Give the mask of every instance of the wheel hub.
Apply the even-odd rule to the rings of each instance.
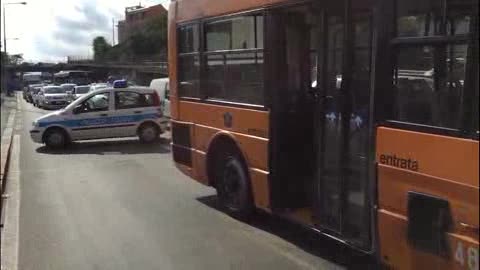
[[[238,201],[238,192],[240,188],[240,176],[236,169],[232,166],[230,165],[225,168],[223,182],[224,188],[224,192],[226,201],[225,203],[230,207],[237,207]]]
[[[54,133],[50,135],[49,138],[50,143],[54,145],[60,145],[63,141],[63,136],[61,134],[57,133]]]
[[[142,134],[143,138],[147,140],[151,140],[154,139],[155,135],[155,131],[154,128],[150,127],[149,128],[145,128],[142,130]]]

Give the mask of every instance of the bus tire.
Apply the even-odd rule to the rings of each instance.
[[[69,143],[69,138],[65,131],[60,128],[49,128],[45,133],[43,137],[43,140],[45,144],[48,148],[56,149],[63,148]]]
[[[248,219],[254,214],[254,207],[248,173],[244,164],[239,156],[239,155],[228,153],[218,160],[219,163],[216,169],[217,173],[216,180],[216,187],[219,201],[221,205],[226,211],[229,214],[240,219]]]

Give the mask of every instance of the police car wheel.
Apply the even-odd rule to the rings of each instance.
[[[62,130],[58,129],[52,129],[54,130],[49,130],[45,136],[44,140],[47,147],[54,148],[59,148],[64,147],[67,143],[67,138],[65,134]]]
[[[158,128],[155,126],[151,124],[147,124],[140,127],[138,134],[140,141],[144,143],[149,143],[153,142],[158,139],[159,133]]]

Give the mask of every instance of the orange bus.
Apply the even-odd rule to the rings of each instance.
[[[229,213],[242,217],[249,216],[257,208],[304,225],[349,246],[374,256],[381,265],[390,269],[478,269],[479,221],[478,0],[172,0],[169,10],[169,73],[171,89],[172,151],[175,164],[183,172],[199,182],[216,188],[219,200]]]

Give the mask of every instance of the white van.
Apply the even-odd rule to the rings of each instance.
[[[170,110],[169,89],[169,78],[159,78],[157,79],[153,79],[150,84],[150,88],[155,89],[158,93],[162,105],[163,111],[163,115],[168,118],[170,118]]]

